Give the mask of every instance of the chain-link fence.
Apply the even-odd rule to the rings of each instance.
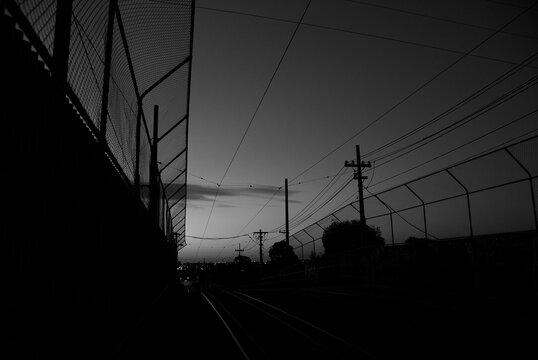
[[[87,1],[83,0],[12,0],[5,2],[5,13],[14,19],[53,76],[65,90],[67,96],[97,141],[105,145],[103,149],[124,181],[150,210],[152,201],[156,204],[158,223],[168,239],[175,242],[179,251],[185,244],[187,137],[189,106],[193,19],[193,5],[191,0],[152,1],[104,0]],[[151,178],[151,149],[157,150],[158,169],[156,179]],[[160,106],[159,132],[152,135],[154,117],[152,109],[155,104]],[[150,199],[150,186],[155,186],[159,199]],[[65,68],[57,65],[64,60]]]
[[[367,193],[364,199],[365,214],[368,225],[379,227],[387,245],[396,245],[401,244],[411,237],[433,240],[467,239],[484,235],[533,231],[538,231],[538,222],[537,209],[538,196],[535,189],[538,185],[538,135],[525,140],[478,156],[391,188],[375,193]],[[290,242],[300,259],[323,252],[322,238],[324,230],[333,223],[360,219],[359,204],[357,200],[342,207],[331,214],[291,235]],[[536,240],[534,240],[533,253],[536,264]]]

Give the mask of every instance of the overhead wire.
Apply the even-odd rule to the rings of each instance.
[[[391,112],[438,78],[457,64],[500,32],[536,5],[536,3],[517,15],[498,29],[465,53],[462,56],[439,72],[433,77],[424,83],[408,95],[372,121],[351,137],[346,140],[345,142],[334,149],[291,180],[293,181],[311,169],[339,149],[377,122],[383,118]],[[516,69],[521,67],[521,63],[516,65]]]
[[[429,232],[424,229],[422,229],[414,224],[410,221],[400,214],[400,212],[391,207],[390,204],[389,204],[384,201],[385,206],[387,206],[391,212],[395,214],[399,217],[405,222],[412,227],[430,237],[436,240],[440,239]],[[365,190],[373,196],[375,196],[374,195],[370,190],[366,189]]]
[[[311,0],[309,0],[303,12],[301,17],[294,30],[286,46],[284,51],[281,56],[273,73],[254,112],[232,157],[219,183],[223,182],[230,168],[236,157],[238,152],[241,147],[262,104],[270,88],[291,45],[306,14],[309,7],[311,3]],[[206,224],[203,235],[204,237],[206,232],[214,209],[215,203],[219,193],[220,185],[217,189]]]
[[[346,168],[343,165],[339,170],[334,176],[332,180],[321,189],[310,201],[307,205],[306,205],[296,214],[289,220],[291,224],[295,222],[297,218],[301,216],[305,212],[314,204],[319,200],[319,198],[324,196],[326,192],[330,190],[330,188],[334,186],[335,183],[339,181],[340,178],[344,173],[341,172]],[[271,230],[272,231],[279,231],[285,227],[285,224]]]
[[[457,59],[437,73],[431,78],[422,84],[406,96],[400,100],[359,130],[342,143],[330,151],[300,173],[296,178],[309,171],[323,161],[347,144],[365,131],[376,123],[380,121],[397,108],[406,102],[411,98],[458,64],[473,52],[479,48],[526,13],[533,8],[537,4],[535,2],[510,20],[501,27],[474,46]]]
[[[300,211],[294,216],[290,220],[290,228],[295,228],[299,224],[303,222],[305,217],[308,218],[311,211],[322,198],[327,195],[332,187],[336,186],[337,182],[345,176],[346,172],[342,172],[335,180],[330,186],[324,188]],[[340,193],[341,185],[336,191],[327,196],[331,199],[335,192]],[[346,185],[350,182],[347,182],[346,184]]]
[[[382,35],[345,29],[324,25],[303,22],[301,25],[327,31],[331,31],[354,35],[371,38],[378,40],[388,41],[406,45],[420,47],[438,51],[461,55],[466,52],[433,45],[401,39]],[[204,6],[198,6],[195,8],[199,9],[223,13],[227,13],[232,14],[281,22],[286,23],[297,24],[297,21],[267,16],[248,13],[239,11],[222,9]],[[470,57],[501,63],[510,64],[514,65],[514,62],[502,59],[476,54],[469,54]],[[519,34],[511,34],[517,36],[523,36]]]
[[[293,181],[305,173],[325,159],[371,126],[391,112],[428,85],[462,60],[483,44],[508,26],[533,7],[535,6],[535,3],[513,18],[507,23],[470,50],[464,53],[462,57],[461,57],[438,73],[432,78],[423,84],[417,89],[390,108],[380,116],[356,133],[342,144],[330,152],[317,162],[291,180]],[[263,209],[269,203],[267,203],[261,208]],[[276,193],[275,193],[268,202],[270,202]],[[214,207],[214,202],[212,207]]]
[[[513,89],[468,115],[449,125],[419,140],[377,158],[374,160],[379,161],[394,156],[390,159],[379,164],[379,167],[383,166],[424,146],[438,139],[476,119],[506,102],[525,91],[538,84],[538,74],[522,84]]]
[[[488,111],[497,106],[517,95],[522,91],[528,89],[529,87],[525,88],[525,86],[532,86],[536,84],[536,80],[537,76],[520,85],[512,90],[486,105],[460,120],[442,129],[419,141],[419,142],[434,136],[438,136],[430,141],[432,141],[447,134],[443,131],[452,131],[466,123],[462,120],[470,121],[474,119],[472,116],[479,116],[485,113],[483,111]],[[373,177],[372,177],[369,183],[366,188],[372,183]],[[391,161],[388,161],[381,164],[382,165],[387,163]],[[405,155],[411,151],[411,150],[403,154]],[[383,160],[383,157],[379,158]],[[305,207],[303,211],[307,208]],[[290,225],[292,223],[290,220]],[[505,126],[500,127],[504,128]],[[417,148],[412,150],[416,150]]]
[[[496,29],[491,27],[468,23],[466,22],[449,19],[437,16],[434,16],[413,11],[406,10],[388,6],[364,1],[354,0],[342,0],[347,2],[365,6],[377,8],[385,10],[404,14],[438,21],[443,22],[484,30],[491,31],[495,31]],[[532,39],[538,39],[537,37],[529,35],[511,32],[503,31],[502,33],[510,36]]]
[[[530,64],[538,58],[538,53],[537,51],[516,65],[484,86],[464,98],[454,105],[443,111],[439,114],[415,128],[402,135],[375,149],[367,152],[363,155],[365,158],[370,157],[377,153],[386,149],[398,143],[415,134],[445,117],[451,114],[460,108],[469,103],[501,83],[511,77],[524,68],[526,64]]]
[[[515,119],[510,122],[499,127],[491,131],[446,152],[422,163],[414,167],[379,182],[373,185],[374,186],[404,174],[414,169],[424,165],[468,145],[494,133],[527,117],[538,112],[538,108],[528,113]],[[494,150],[494,149],[502,147],[510,143],[520,139],[533,133],[538,132],[538,128],[536,128],[512,138],[509,140],[473,155],[463,160],[464,161],[468,160]],[[330,214],[334,213],[350,204],[349,200],[356,195],[352,193],[352,195],[339,204]],[[374,194],[367,188],[364,189],[371,194]],[[419,228],[413,225],[414,228]],[[391,207],[387,204],[390,209]]]
[[[513,120],[498,127],[467,142],[463,144],[449,150],[441,154],[419,164],[409,168],[399,173],[379,181],[369,187],[373,187],[379,185],[409,172],[425,165],[449,154],[486,137],[511,125],[524,119],[538,112],[538,108],[521,116],[520,116]],[[517,137],[518,138],[525,136],[537,130],[535,129],[522,135]],[[495,147],[485,150],[485,152],[489,151]],[[471,158],[479,155],[474,154]],[[512,139],[507,142],[513,141],[516,139]]]
[[[519,117],[492,130],[473,139],[446,152],[420,164],[416,166],[391,177],[376,183],[373,186],[377,185],[395,177],[402,175],[416,168],[424,165],[448,154],[458,150],[463,147],[480,140],[511,125],[512,125],[538,112],[538,108],[537,108]],[[508,141],[490,148],[478,154],[473,155],[468,158],[472,158],[478,156],[483,153],[490,151],[497,147],[506,145],[506,144],[514,141],[522,137],[527,136],[532,133],[538,131],[538,128],[537,128],[511,139]],[[349,204],[350,199],[356,195],[352,193],[352,195],[339,204],[330,214],[334,213],[344,207],[344,204]],[[373,194],[366,186],[365,190],[372,194]],[[412,226],[420,230],[417,226],[410,224]],[[408,221],[402,217],[403,220],[409,223]],[[435,236],[429,234],[433,237]],[[387,204],[390,207],[391,206]]]

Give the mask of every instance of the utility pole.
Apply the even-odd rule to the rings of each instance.
[[[267,232],[262,232],[260,228],[259,232],[256,232],[253,234],[258,236],[259,244],[259,248],[260,264],[260,268],[263,263],[263,236],[267,234]]]
[[[359,201],[360,220],[361,230],[361,235],[363,235],[366,228],[366,220],[364,208],[363,187],[363,180],[367,179],[367,177],[362,175],[362,168],[371,167],[370,160],[367,164],[363,161],[361,161],[360,150],[359,145],[356,145],[356,150],[357,164],[354,160],[350,161],[345,161],[345,167],[350,167],[354,168],[354,179],[356,179],[358,183]]]
[[[285,182],[285,212],[286,232],[286,245],[289,246],[289,216],[288,197],[288,180],[286,177]]]
[[[242,256],[241,255],[241,252],[246,251],[243,249],[241,249],[241,244],[237,245],[239,246],[239,248],[234,250],[237,252],[238,252],[238,257]],[[204,260],[205,262],[205,259]]]
[[[160,198],[159,179],[159,172],[157,159],[158,141],[158,121],[159,109],[158,105],[154,105],[153,139],[151,144],[150,165],[150,177],[149,175],[150,189],[149,210],[152,221],[156,224],[160,223],[159,222],[159,202]]]

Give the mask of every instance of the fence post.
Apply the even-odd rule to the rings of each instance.
[[[466,195],[468,211],[469,225],[470,234],[471,240],[474,236],[472,221],[471,208],[470,199],[470,195],[468,190],[466,186],[447,169],[446,168],[446,172],[464,189]]]
[[[112,50],[114,19],[114,13],[117,3],[116,5],[117,0],[110,0],[109,3],[108,15],[107,32],[105,44],[104,70],[103,75],[103,87],[101,103],[100,134],[101,141],[106,144],[106,128],[108,112],[109,82],[110,84],[110,73]]]
[[[159,224],[159,202],[160,198],[159,179],[159,172],[157,158],[157,152],[158,146],[157,142],[158,136],[158,105],[154,105],[153,140],[151,146],[150,174],[150,203],[149,208],[150,216],[154,224]]]
[[[301,245],[301,250],[302,260],[304,263],[304,247],[303,243],[294,236],[292,236],[298,243],[299,241],[300,247]]]
[[[372,194],[379,202],[389,210],[390,221],[391,227],[391,239],[392,245],[393,247],[395,243],[394,240],[393,221],[393,217],[392,215],[393,213],[391,208],[375,194]]]
[[[53,71],[62,86],[67,82],[69,55],[69,49],[71,34],[72,4],[73,0],[58,0],[57,2],[55,25],[53,55]]]
[[[538,248],[537,244],[538,238],[538,217],[532,175],[526,167],[512,154],[508,148],[505,148],[505,150],[509,155],[524,171],[528,177],[531,195],[531,199],[533,208],[533,216],[535,227],[535,235],[532,241],[533,262],[532,267],[532,287],[535,293],[537,290],[538,254],[537,255]]]
[[[135,138],[135,164],[134,185],[136,196],[140,196],[140,154],[141,148],[140,144],[141,138],[141,126],[142,108],[142,104],[140,100],[137,103],[138,106],[137,115]]]
[[[406,184],[405,183],[405,187],[422,203],[423,212],[424,230],[424,235],[425,239],[428,239],[427,225],[426,214],[425,204],[421,197]]]
[[[470,200],[470,196],[469,192],[467,188],[455,175],[451,173],[449,169],[446,169],[446,171],[464,190],[466,195],[468,211],[469,226],[470,236],[470,246],[469,242],[465,242],[465,244],[469,253],[473,273],[471,274],[474,288],[476,285],[476,267],[477,253],[476,255],[477,248],[476,244],[474,240],[474,235],[472,221],[471,205]]]

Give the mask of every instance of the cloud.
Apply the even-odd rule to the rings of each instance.
[[[250,197],[255,198],[268,199],[273,196],[277,188],[270,186],[262,186],[259,185],[255,186],[221,187],[218,194],[219,199],[224,198],[229,198],[242,196],[243,197]],[[189,184],[187,191],[188,202],[197,201],[210,201],[212,202],[217,192],[217,186],[208,186],[196,184]],[[284,198],[284,191],[282,190],[277,193],[276,197],[280,198]],[[295,190],[288,190],[289,196],[292,196],[300,192]],[[289,203],[299,203],[299,201],[289,199]],[[239,206],[234,204],[229,206]],[[226,205],[226,203],[221,205]]]

